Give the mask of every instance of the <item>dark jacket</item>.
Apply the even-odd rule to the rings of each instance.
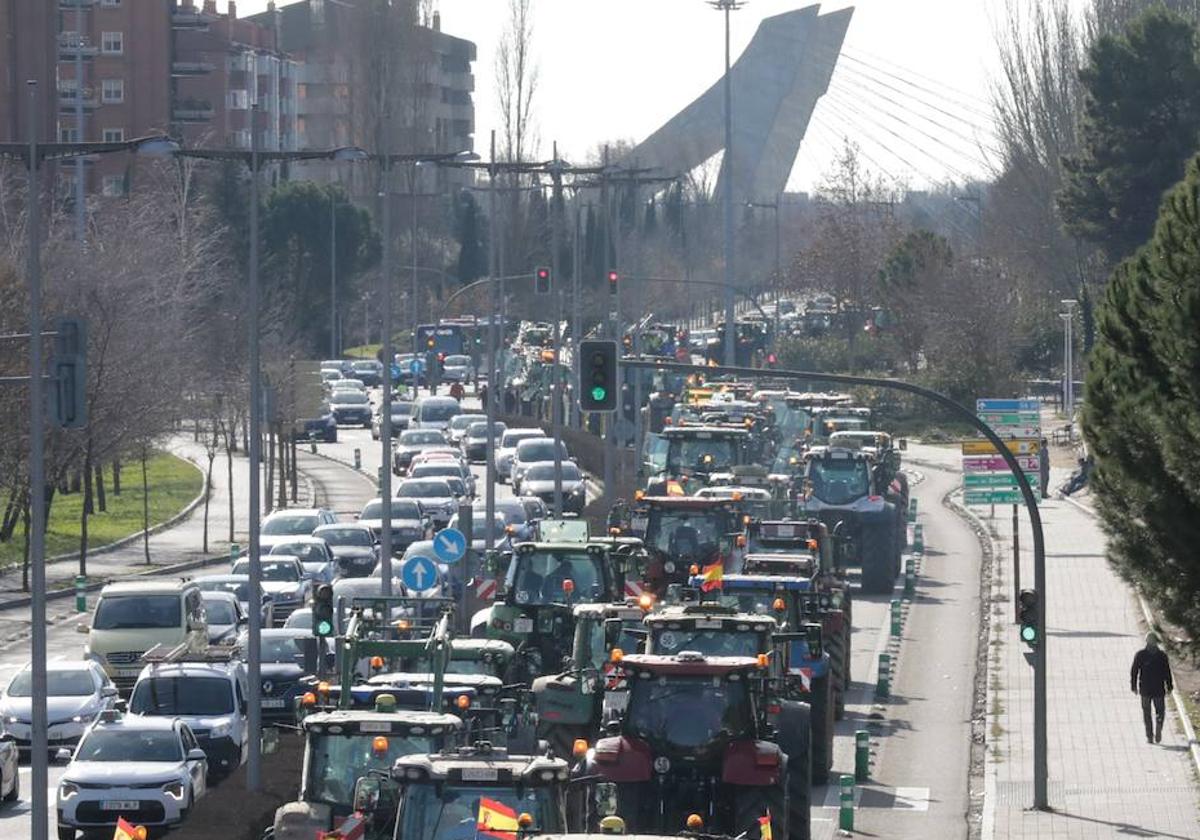
[[[1173,690],[1173,680],[1167,655],[1160,648],[1143,648],[1136,653],[1130,672],[1131,689],[1139,692],[1141,696],[1152,697],[1160,697]],[[1139,673],[1140,675],[1140,691],[1139,688]]]

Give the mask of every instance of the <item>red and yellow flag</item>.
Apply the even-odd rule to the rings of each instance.
[[[119,816],[117,822],[112,840],[146,840],[147,832],[145,828],[141,826],[134,826],[123,818]]]
[[[477,833],[498,840],[516,840],[518,831],[518,823],[516,811],[500,802],[486,798],[481,797],[477,821]]]
[[[758,818],[758,820],[760,827],[760,840],[773,840],[773,836],[771,824],[771,817],[769,812],[765,815]]]
[[[703,567],[702,572],[702,577],[701,590],[705,592],[723,588],[723,563],[718,562]]]

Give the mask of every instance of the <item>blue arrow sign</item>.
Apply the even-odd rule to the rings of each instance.
[[[436,534],[432,540],[434,552],[438,559],[445,563],[455,563],[464,556],[466,549],[466,537],[461,531],[451,528],[446,528]]]
[[[1036,400],[996,399],[977,399],[976,404],[976,409],[978,413],[990,412],[1005,412],[1040,411],[1040,402]]]
[[[391,381],[399,381],[401,374],[401,370],[399,366],[393,363],[390,367],[390,375]]]
[[[410,361],[409,368],[409,373],[415,376],[420,374],[424,367],[424,362],[419,358],[415,358]]]
[[[415,556],[404,562],[401,572],[402,581],[410,591],[422,591],[432,588],[438,582],[438,571],[434,562],[428,558],[420,556]]]

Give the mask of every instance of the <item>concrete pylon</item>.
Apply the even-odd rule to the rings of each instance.
[[[732,67],[734,154],[734,200],[739,203],[776,195],[784,190],[817,101],[827,91],[853,12],[853,7],[822,15],[818,4],[764,19],[749,45]],[[671,172],[688,172],[703,163],[724,147],[723,79],[718,79],[711,87],[629,153],[625,161],[637,159],[640,165]],[[726,188],[723,182],[717,185],[717,197]]]

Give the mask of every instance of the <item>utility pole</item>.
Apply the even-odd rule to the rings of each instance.
[[[1067,312],[1059,314],[1064,322],[1064,410],[1068,424],[1073,423],[1074,413],[1074,374],[1073,351],[1073,327],[1075,308],[1078,303],[1075,299],[1066,299],[1061,301]]]
[[[572,276],[572,357],[573,381],[578,382],[580,369],[579,350],[581,335],[581,269],[582,254],[581,231],[581,201],[576,193],[574,211],[573,267]],[[571,399],[572,423],[577,428],[582,427],[582,419],[578,404],[578,399]]]
[[[560,230],[561,224],[563,163],[558,156],[557,143],[555,142],[552,162],[549,168],[553,185],[551,212],[551,290],[554,300],[554,349],[552,374],[552,407],[551,411],[552,435],[554,442],[554,516],[561,519],[563,511],[562,452],[562,388],[561,365],[562,341],[562,297],[559,284],[560,256]]]
[[[499,336],[497,323],[499,310],[498,302],[492,298],[491,314],[489,319],[488,342],[487,396],[484,407],[487,419],[486,458],[486,480],[485,495],[486,503],[485,548],[491,551],[495,544],[495,489],[497,481],[495,458],[495,414]],[[489,168],[488,203],[489,208],[488,269],[490,277],[497,277],[497,261],[496,256],[498,229],[496,217],[496,136],[494,128],[491,133]]]
[[[391,132],[391,111],[384,111],[381,129],[383,140],[380,152],[380,187],[383,245],[381,277],[381,353],[385,377],[382,392],[380,425],[382,446],[382,456],[380,476],[381,518],[380,551],[381,592],[386,598],[392,594],[392,541],[391,518],[392,482],[392,368],[395,362],[392,340],[392,259],[393,233],[391,221],[391,185],[392,159],[390,154]],[[414,387],[417,378],[414,372]],[[415,298],[412,303],[415,310]]]
[[[331,247],[330,266],[331,278],[330,282],[331,300],[331,321],[330,358],[335,359],[339,358],[337,299],[337,236],[336,219],[337,209],[336,194],[331,186],[330,199],[330,225]]]
[[[84,118],[84,67],[83,56],[85,20],[84,11],[84,3],[78,0],[76,15],[77,43],[74,59],[74,66],[76,86],[75,93],[75,104],[76,142],[86,141]],[[84,156],[80,156],[75,159],[74,212],[76,240],[82,248],[86,246],[86,199],[85,188],[86,172]]]
[[[725,310],[725,362],[728,367],[736,364],[736,324],[735,301],[732,289],[736,279],[735,264],[734,219],[734,158],[731,69],[731,12],[741,8],[744,4],[743,0],[709,0],[709,5],[724,13],[725,64],[724,87],[724,117],[725,139],[720,183],[724,185],[723,197],[724,217],[724,277],[727,288],[724,298]]]
[[[248,534],[249,608],[247,683],[247,726],[250,733],[247,762],[247,789],[254,793],[261,789],[261,609],[260,517],[261,513],[261,421],[262,405],[260,348],[259,247],[260,134],[257,128],[258,104],[253,104],[248,114],[251,134],[250,167],[249,269],[248,292],[250,406],[249,411],[249,511]]]

